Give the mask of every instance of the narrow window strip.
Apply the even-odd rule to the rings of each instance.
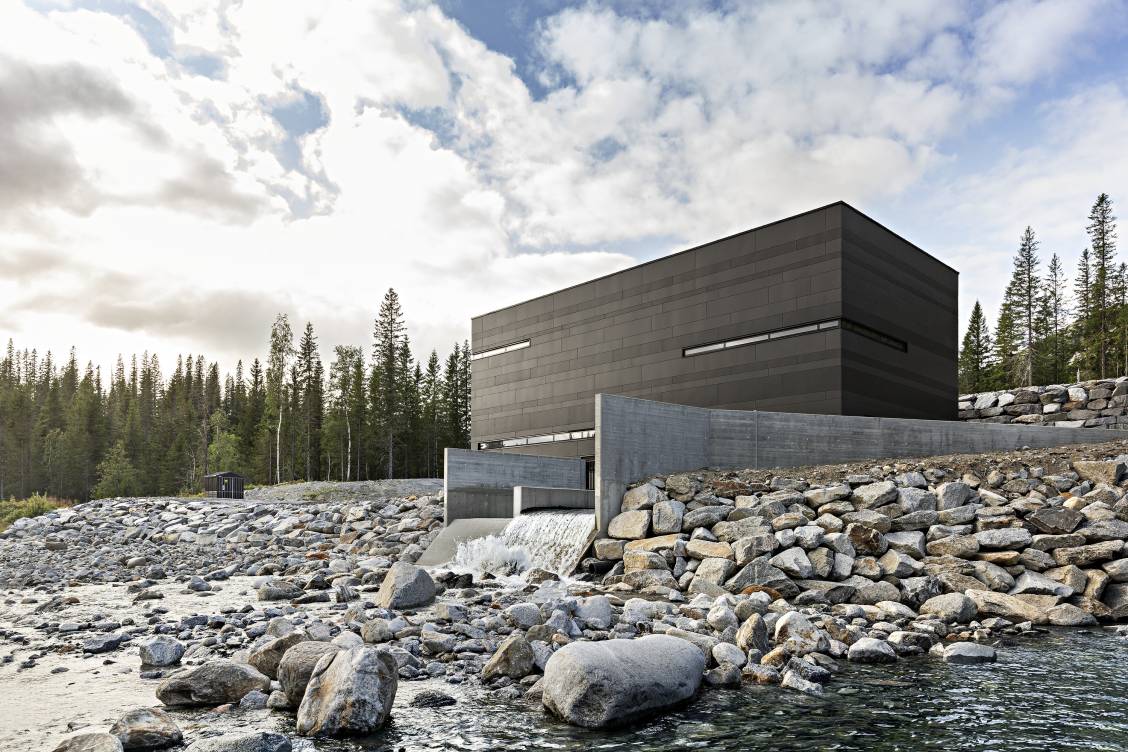
[[[522,349],[529,347],[531,343],[530,339],[522,341],[471,354],[471,361],[495,356]]]
[[[768,341],[774,341],[801,335],[837,329],[841,329],[853,332],[897,350],[907,353],[907,342],[877,331],[869,327],[844,319],[834,319],[825,321],[767,332],[723,341],[691,346],[683,349],[683,357],[690,357]]]

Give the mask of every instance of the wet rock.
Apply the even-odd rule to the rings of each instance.
[[[795,671],[787,670],[783,674],[780,686],[787,689],[790,689],[814,696],[823,696],[824,692],[824,688],[821,684],[805,679]]]
[[[860,663],[888,663],[895,662],[897,658],[895,651],[887,642],[869,637],[861,637],[849,647],[848,660]]]
[[[183,738],[181,731],[168,713],[158,708],[139,709],[128,712],[111,726],[109,733],[117,737],[124,751],[162,749],[180,744]]]
[[[1042,610],[1030,603],[1015,596],[997,592],[982,590],[969,590],[964,594],[975,603],[979,616],[997,616],[1019,622],[1024,621],[1040,621],[1043,614]]]
[[[141,662],[144,666],[165,667],[177,664],[185,652],[185,646],[172,637],[161,635],[142,640],[139,644],[139,650]]]
[[[309,681],[319,660],[325,655],[340,652],[340,647],[331,643],[311,641],[302,641],[290,648],[286,651],[278,665],[277,678],[292,707],[298,707],[304,695]]]
[[[413,697],[409,704],[412,707],[432,708],[449,706],[457,703],[456,698],[438,690],[428,689],[420,692]]]
[[[167,706],[219,705],[238,702],[251,690],[269,691],[270,679],[249,665],[226,660],[214,660],[190,669],[183,670],[164,680],[156,689],[156,698]]]
[[[104,733],[84,733],[66,739],[54,748],[53,752],[122,752],[123,748],[118,738],[112,734]]]
[[[297,713],[296,729],[299,734],[310,736],[333,736],[366,735],[382,727],[391,711],[397,689],[398,669],[393,657],[385,650],[368,646],[322,655],[310,679]]]
[[[919,610],[921,614],[931,615],[943,621],[950,623],[967,623],[976,618],[977,608],[973,600],[962,593],[949,593],[930,598],[921,605]]]
[[[802,655],[812,652],[825,652],[827,644],[825,635],[804,615],[796,611],[789,611],[778,619],[775,625],[774,636],[777,644],[787,645],[793,654]]]
[[[521,634],[515,634],[503,641],[490,659],[483,668],[482,677],[485,682],[501,676],[506,676],[513,679],[519,679],[533,672],[535,656],[531,647],[526,639]]]
[[[242,710],[254,710],[268,708],[269,695],[259,690],[252,690],[241,699],[238,706]]]
[[[210,737],[195,741],[187,748],[186,752],[292,752],[292,746],[289,740],[281,734],[264,732],[254,733],[233,733]]]
[[[1045,613],[1045,622],[1057,626],[1084,626],[1097,624],[1097,620],[1094,615],[1073,604],[1060,604],[1049,609]]]
[[[630,722],[693,697],[703,678],[705,658],[701,651],[686,641],[664,635],[652,635],[634,640],[615,640],[571,643],[558,650],[546,664],[542,700],[545,707],[561,719],[578,726],[595,728]]]
[[[965,664],[972,664],[994,662],[998,659],[995,650],[992,646],[965,641],[952,643],[946,646],[943,651],[943,660],[948,663]]]
[[[522,629],[527,629],[533,626],[543,623],[539,607],[533,603],[517,603],[505,609],[503,613],[506,620],[515,627]]]
[[[753,612],[740,626],[735,637],[737,646],[745,652],[757,651],[765,654],[770,648],[767,625],[765,619],[759,614]]]
[[[308,639],[304,631],[294,631],[268,641],[252,649],[247,657],[248,663],[265,675],[273,679],[277,677],[278,666],[287,650],[295,645]]]
[[[430,575],[423,568],[401,561],[392,565],[384,580],[376,600],[380,607],[388,609],[403,609],[417,607],[431,602],[435,596],[435,585]]]

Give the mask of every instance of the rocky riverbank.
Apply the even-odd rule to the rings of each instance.
[[[401,731],[441,708],[445,717],[473,718],[477,707],[509,702],[514,713],[551,713],[578,726],[596,727],[634,721],[706,692],[748,692],[751,685],[818,698],[836,694],[834,676],[851,664],[945,661],[954,665],[1007,659],[1008,648],[1064,624],[1100,629],[1128,616],[1128,506],[1123,443],[915,461],[767,471],[705,471],[647,479],[625,494],[624,509],[575,577],[563,582],[553,573],[428,572],[411,565],[441,526],[441,497],[384,486],[381,499],[351,488],[274,489],[271,500],[128,499],[93,502],[19,523],[0,537],[0,690],[40,686],[58,706],[0,730],[0,743],[35,737],[49,749],[70,732],[86,740],[61,742],[67,750],[184,747],[194,750],[315,749],[318,738],[378,735],[390,719]]]

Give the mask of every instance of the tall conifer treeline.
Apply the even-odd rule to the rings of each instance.
[[[80,369],[74,349],[62,365],[51,354],[17,349],[11,340],[0,361],[0,498],[24,498],[36,492],[77,500],[109,496],[173,494],[200,490],[203,474],[234,469],[258,484],[300,480],[350,480],[395,477],[433,477],[441,473],[443,447],[469,447],[470,417],[470,344],[456,344],[444,363],[433,350],[424,365],[413,359],[397,294],[389,289],[376,320],[374,348],[337,345],[327,369],[320,359],[314,325],[307,323],[296,340],[286,315],[279,315],[271,328],[266,361],[239,362],[221,381],[218,366],[199,355],[182,357],[166,372],[154,354],[119,360],[108,380],[92,364]]]
[[[1022,386],[1061,383],[1128,374],[1128,266],[1116,261],[1117,231],[1112,199],[1104,192],[1097,197],[1088,217],[1089,246],[1081,252],[1070,301],[1064,268],[1056,253],[1051,256],[1044,273],[1040,273],[1039,242],[1031,226],[1022,233],[993,334],[977,300],[971,314],[959,355],[959,391],[969,393]]]

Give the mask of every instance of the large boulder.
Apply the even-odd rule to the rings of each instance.
[[[973,601],[977,609],[979,616],[997,616],[1018,622],[1027,621],[1039,622],[1043,619],[1044,611],[1033,604],[1016,596],[985,590],[967,590],[965,594]]]
[[[794,655],[803,655],[813,652],[825,652],[828,644],[826,637],[806,616],[797,611],[791,611],[782,615],[775,623],[774,635],[776,643],[780,645],[786,645]]]
[[[269,692],[270,679],[248,664],[225,660],[213,660],[193,668],[178,672],[164,680],[156,689],[156,698],[167,706],[219,705],[239,702],[245,695],[254,690]]]
[[[1095,484],[1100,483],[1115,485],[1126,472],[1126,463],[1119,461],[1086,461],[1080,460],[1073,462],[1073,468],[1078,474],[1082,480],[1088,480]]]
[[[1032,538],[1030,532],[1022,528],[998,528],[977,532],[975,536],[981,549],[996,550],[1020,550],[1030,545]]]
[[[338,653],[341,648],[335,644],[315,641],[303,641],[288,649],[278,665],[277,678],[291,706],[296,708],[301,702],[308,683],[318,662],[324,655]]]
[[[995,649],[988,645],[965,641],[952,643],[943,649],[943,660],[950,663],[961,664],[971,664],[995,662],[997,658]]]
[[[289,740],[281,734],[266,732],[255,732],[253,733],[232,733],[200,739],[193,743],[187,748],[186,752],[292,752],[292,746]]]
[[[402,609],[420,606],[431,602],[435,596],[435,585],[430,575],[423,568],[401,561],[393,564],[385,577],[377,597],[377,604],[384,609]]]
[[[889,663],[897,661],[897,657],[893,648],[885,641],[869,637],[861,637],[851,645],[848,652],[848,660],[860,663]]]
[[[299,586],[286,580],[270,580],[259,587],[257,591],[258,600],[269,602],[283,600],[292,600],[302,596],[306,592]]]
[[[176,639],[166,635],[159,635],[144,640],[139,643],[139,654],[143,665],[157,667],[165,667],[178,664],[185,651],[185,647]]]
[[[1010,595],[1055,595],[1063,597],[1069,597],[1074,593],[1073,588],[1068,585],[1039,573],[1027,571],[1020,574],[1015,582],[1015,586],[1010,591]]]
[[[159,708],[130,710],[110,727],[109,733],[118,738],[124,750],[149,750],[162,749],[178,745],[183,741],[182,733],[169,714]]]
[[[1064,507],[1046,507],[1037,510],[1026,516],[1025,521],[1038,529],[1041,533],[1058,535],[1071,533],[1083,519],[1083,515],[1078,511]]]
[[[248,662],[263,674],[273,679],[277,677],[278,666],[282,658],[289,649],[300,642],[307,641],[308,637],[304,631],[293,631],[282,636],[271,639],[251,649],[248,658]]]
[[[105,733],[83,733],[66,739],[54,748],[51,752],[122,752],[123,748],[118,738],[111,734]]]
[[[618,639],[598,642],[575,642],[565,646],[552,655],[545,667],[542,701],[545,707],[560,718],[575,725],[592,728],[628,723],[693,697],[699,688],[705,667],[705,655],[696,647],[687,641],[665,635],[653,635],[633,640]]]
[[[161,750],[168,746],[175,746],[184,740],[184,735],[180,731],[172,717],[159,708],[141,708],[130,711],[116,721],[108,730],[122,743],[122,750]]]
[[[651,515],[651,510],[637,509],[635,510],[622,512],[611,520],[608,527],[608,534],[611,538],[634,540],[646,538],[650,527]]]
[[[489,681],[497,677],[504,676],[514,679],[519,679],[533,672],[535,660],[535,655],[529,643],[524,636],[515,633],[501,643],[497,650],[483,668],[482,675],[483,680]]]
[[[312,674],[297,712],[296,729],[299,734],[318,736],[368,735],[382,726],[388,718],[397,691],[398,671],[395,660],[386,650],[365,646],[322,656]]]
[[[921,605],[919,610],[922,615],[931,615],[944,622],[967,624],[977,616],[977,607],[973,600],[962,593],[948,593],[930,598]]]
[[[621,509],[625,511],[643,510],[650,509],[658,502],[664,498],[665,494],[655,486],[648,482],[625,492],[622,498]]]

